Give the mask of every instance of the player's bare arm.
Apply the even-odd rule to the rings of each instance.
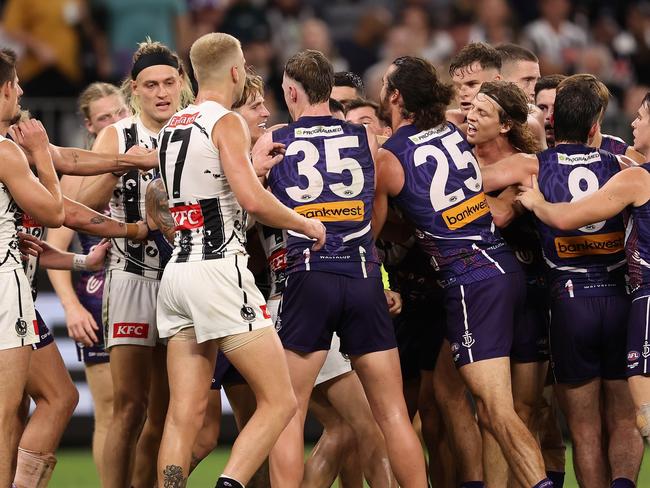
[[[378,238],[386,222],[388,211],[388,197],[398,195],[404,184],[404,173],[398,160],[390,151],[380,148],[377,152],[375,159],[376,169],[376,185],[373,206],[372,223],[373,235]]]
[[[500,190],[512,185],[525,185],[530,183],[530,176],[538,173],[539,165],[536,155],[530,154],[517,153],[501,160],[494,164],[486,166],[481,168],[481,173],[484,192],[490,192]]]
[[[507,227],[515,218],[523,213],[523,208],[515,200],[518,193],[518,188],[514,185],[508,187],[495,197],[487,195],[486,196],[495,225],[500,228]]]
[[[231,187],[240,205],[260,222],[275,228],[285,228],[298,232],[316,240],[313,247],[316,251],[323,246],[325,239],[325,229],[322,223],[316,219],[308,219],[282,205],[273,195],[262,187],[249,160],[248,150],[250,146],[250,137],[244,121],[238,115],[228,114],[219,120],[215,125],[212,132],[212,139],[219,151],[224,172]]]
[[[104,239],[86,255],[76,254],[71,252],[63,251],[47,242],[29,234],[23,233],[18,234],[20,240],[30,242],[32,246],[36,246],[41,249],[39,265],[46,269],[63,270],[74,270],[97,271],[103,268],[106,254],[111,245],[110,241]]]
[[[153,229],[159,229],[170,243],[174,242],[175,224],[172,216],[169,210],[167,192],[163,182],[160,178],[151,182],[148,186],[146,192],[146,198],[147,219],[149,227]]]
[[[265,179],[272,167],[282,161],[285,149],[284,144],[274,142],[272,138],[272,130],[270,129],[259,138],[253,147],[251,152],[253,164],[257,177]],[[284,126],[282,125],[276,128]]]
[[[23,153],[17,145],[10,141],[3,141],[0,145],[0,158],[4,162],[0,167],[0,178],[6,185],[17,204],[26,212],[43,225],[50,227],[59,227],[64,221],[63,201],[58,180],[48,149],[47,135],[41,125],[41,132],[32,134],[28,138],[24,138],[20,130],[14,131],[14,136],[29,146],[34,159],[39,176],[38,178],[33,174]]]
[[[77,231],[96,236],[109,238],[114,237],[126,237],[133,240],[142,240],[146,237],[148,230],[146,223],[142,222],[131,223],[127,223],[111,218],[67,197],[64,197],[65,219],[63,225]]]
[[[539,189],[536,176],[532,176],[532,187],[521,186],[517,200],[528,209],[534,212],[541,221],[550,226],[563,230],[570,230],[613,217],[629,206],[639,206],[645,204],[650,198],[650,175],[643,168],[631,168],[615,175],[599,190],[577,201],[570,203],[550,203],[546,201]]]

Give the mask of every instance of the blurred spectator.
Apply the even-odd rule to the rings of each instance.
[[[621,32],[614,40],[612,46],[615,53],[620,57],[629,59],[637,82],[644,85],[650,85],[650,2],[639,2],[630,6],[627,11],[626,20],[627,31]]]
[[[112,70],[113,78],[120,79],[129,72],[132,64],[132,56],[139,44],[149,37],[155,41],[159,41],[177,52],[181,57],[186,59],[191,44],[189,19],[186,0],[92,0],[92,5],[97,19],[103,19],[103,28],[107,36],[111,51]]]
[[[272,0],[266,14],[271,31],[271,36],[273,48],[277,55],[278,69],[283,71],[284,65],[290,56],[299,50],[301,35],[301,24],[307,19],[313,17],[313,10],[305,6],[303,1],[299,0]]]
[[[81,58],[81,44],[80,29],[94,42],[95,55],[100,65],[106,68],[106,49],[101,37],[94,31],[88,12],[85,0],[9,0],[5,3],[2,22],[4,32],[22,46],[23,52],[18,64],[17,72],[27,96],[76,96],[84,80]]]
[[[478,0],[476,7],[477,21],[472,27],[469,36],[470,42],[487,42],[495,45],[503,43],[512,42],[514,38],[514,30],[512,13],[506,0]]]
[[[217,30],[217,26],[221,25],[227,6],[227,2],[220,0],[187,0],[190,18],[192,25],[192,32],[189,38],[197,39],[207,33]]]
[[[311,49],[321,51],[330,61],[335,71],[344,71],[348,69],[348,64],[346,60],[340,57],[331,39],[328,25],[321,20],[314,18],[302,21],[301,30],[301,42],[300,49]]]
[[[423,46],[420,55],[435,64],[442,62],[449,58],[453,52],[453,41],[450,35],[446,31],[436,29],[433,17],[430,10],[421,4],[412,4],[405,7],[402,11],[400,24],[408,28],[412,34],[414,44]]]
[[[378,51],[392,22],[392,15],[386,8],[375,8],[373,9],[368,9],[360,18],[354,34],[351,38],[342,40],[338,42],[339,50],[349,63],[349,69],[356,73],[363,73],[378,60]]]
[[[556,73],[573,73],[573,68],[580,55],[580,50],[587,45],[587,35],[583,29],[569,20],[571,5],[568,0],[538,0],[541,18],[534,21],[525,27],[522,39],[522,43],[537,54],[540,60],[540,67],[542,75]]]

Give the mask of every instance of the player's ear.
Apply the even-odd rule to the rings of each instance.
[[[234,83],[237,84],[239,81],[239,74],[238,67],[236,66],[232,66],[230,70],[231,72],[231,77]]]
[[[590,141],[593,138],[600,128],[600,125],[598,121],[596,121],[592,126],[589,131],[588,137]]]
[[[512,129],[512,123],[511,121],[507,121],[505,122],[500,124],[499,134],[504,134],[508,132]]]

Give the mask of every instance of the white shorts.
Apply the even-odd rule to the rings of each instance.
[[[0,295],[2,303],[0,307],[0,350],[14,348],[34,344],[39,342],[38,326],[29,283],[22,268],[0,273]]]
[[[231,335],[247,332],[272,325],[264,298],[255,285],[254,277],[247,267],[248,256],[237,255],[218,259],[179,263],[168,263],[162,277],[158,300],[157,314],[158,332],[161,338],[169,338],[184,328],[194,326],[198,343]]]
[[[103,307],[102,314],[106,349],[116,345],[139,345],[153,347],[159,342],[156,324],[156,303],[160,281],[119,270],[110,270],[106,274],[103,296]]]
[[[352,371],[351,363],[348,357],[343,354],[339,351],[340,347],[340,338],[334,332],[331,344],[324,363],[318,375],[314,387],[337,377]],[[281,296],[269,298],[267,303],[269,312],[274,325],[276,325],[276,321],[279,313],[281,302]]]

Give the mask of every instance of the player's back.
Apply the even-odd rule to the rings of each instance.
[[[608,220],[591,224],[576,230],[561,231],[537,221],[546,263],[549,267],[549,278],[552,296],[558,297],[575,296],[605,296],[624,292],[625,257],[624,252],[624,217],[620,214]],[[572,202],[595,192],[621,169],[616,155],[580,144],[561,144],[538,153],[539,167],[539,188],[549,202]]]
[[[285,144],[286,149],[284,160],[270,170],[269,184],[275,196],[285,205],[306,217],[315,217],[323,222],[327,230],[327,239],[324,247],[316,253],[310,250],[312,242],[299,234],[289,231],[287,242],[287,271],[324,271],[355,277],[380,277],[378,261],[371,230],[372,205],[374,197],[375,169],[365,127],[336,119],[330,116],[304,116],[287,126],[273,132],[273,141]]]
[[[161,176],[167,190],[170,211],[175,223],[175,241],[171,262],[181,262],[217,259],[236,254],[246,254],[245,245],[246,214],[238,202],[223,171],[218,150],[213,143],[211,134],[216,123],[230,112],[215,101],[206,101],[198,105],[191,105],[174,115],[159,133],[159,155]]]
[[[625,244],[629,271],[630,288],[633,293],[647,295],[650,287],[650,200],[644,204],[638,207],[631,207],[631,218],[628,220],[626,232],[626,240]],[[650,162],[640,166],[646,171],[650,172]]]
[[[477,281],[520,269],[511,252],[495,228],[483,188],[480,170],[469,145],[458,129],[450,122],[422,132],[413,125],[400,127],[383,146],[399,160],[404,172],[404,186],[395,201],[418,230],[417,234],[425,251],[433,257],[435,267],[439,269],[443,286],[450,286]]]

